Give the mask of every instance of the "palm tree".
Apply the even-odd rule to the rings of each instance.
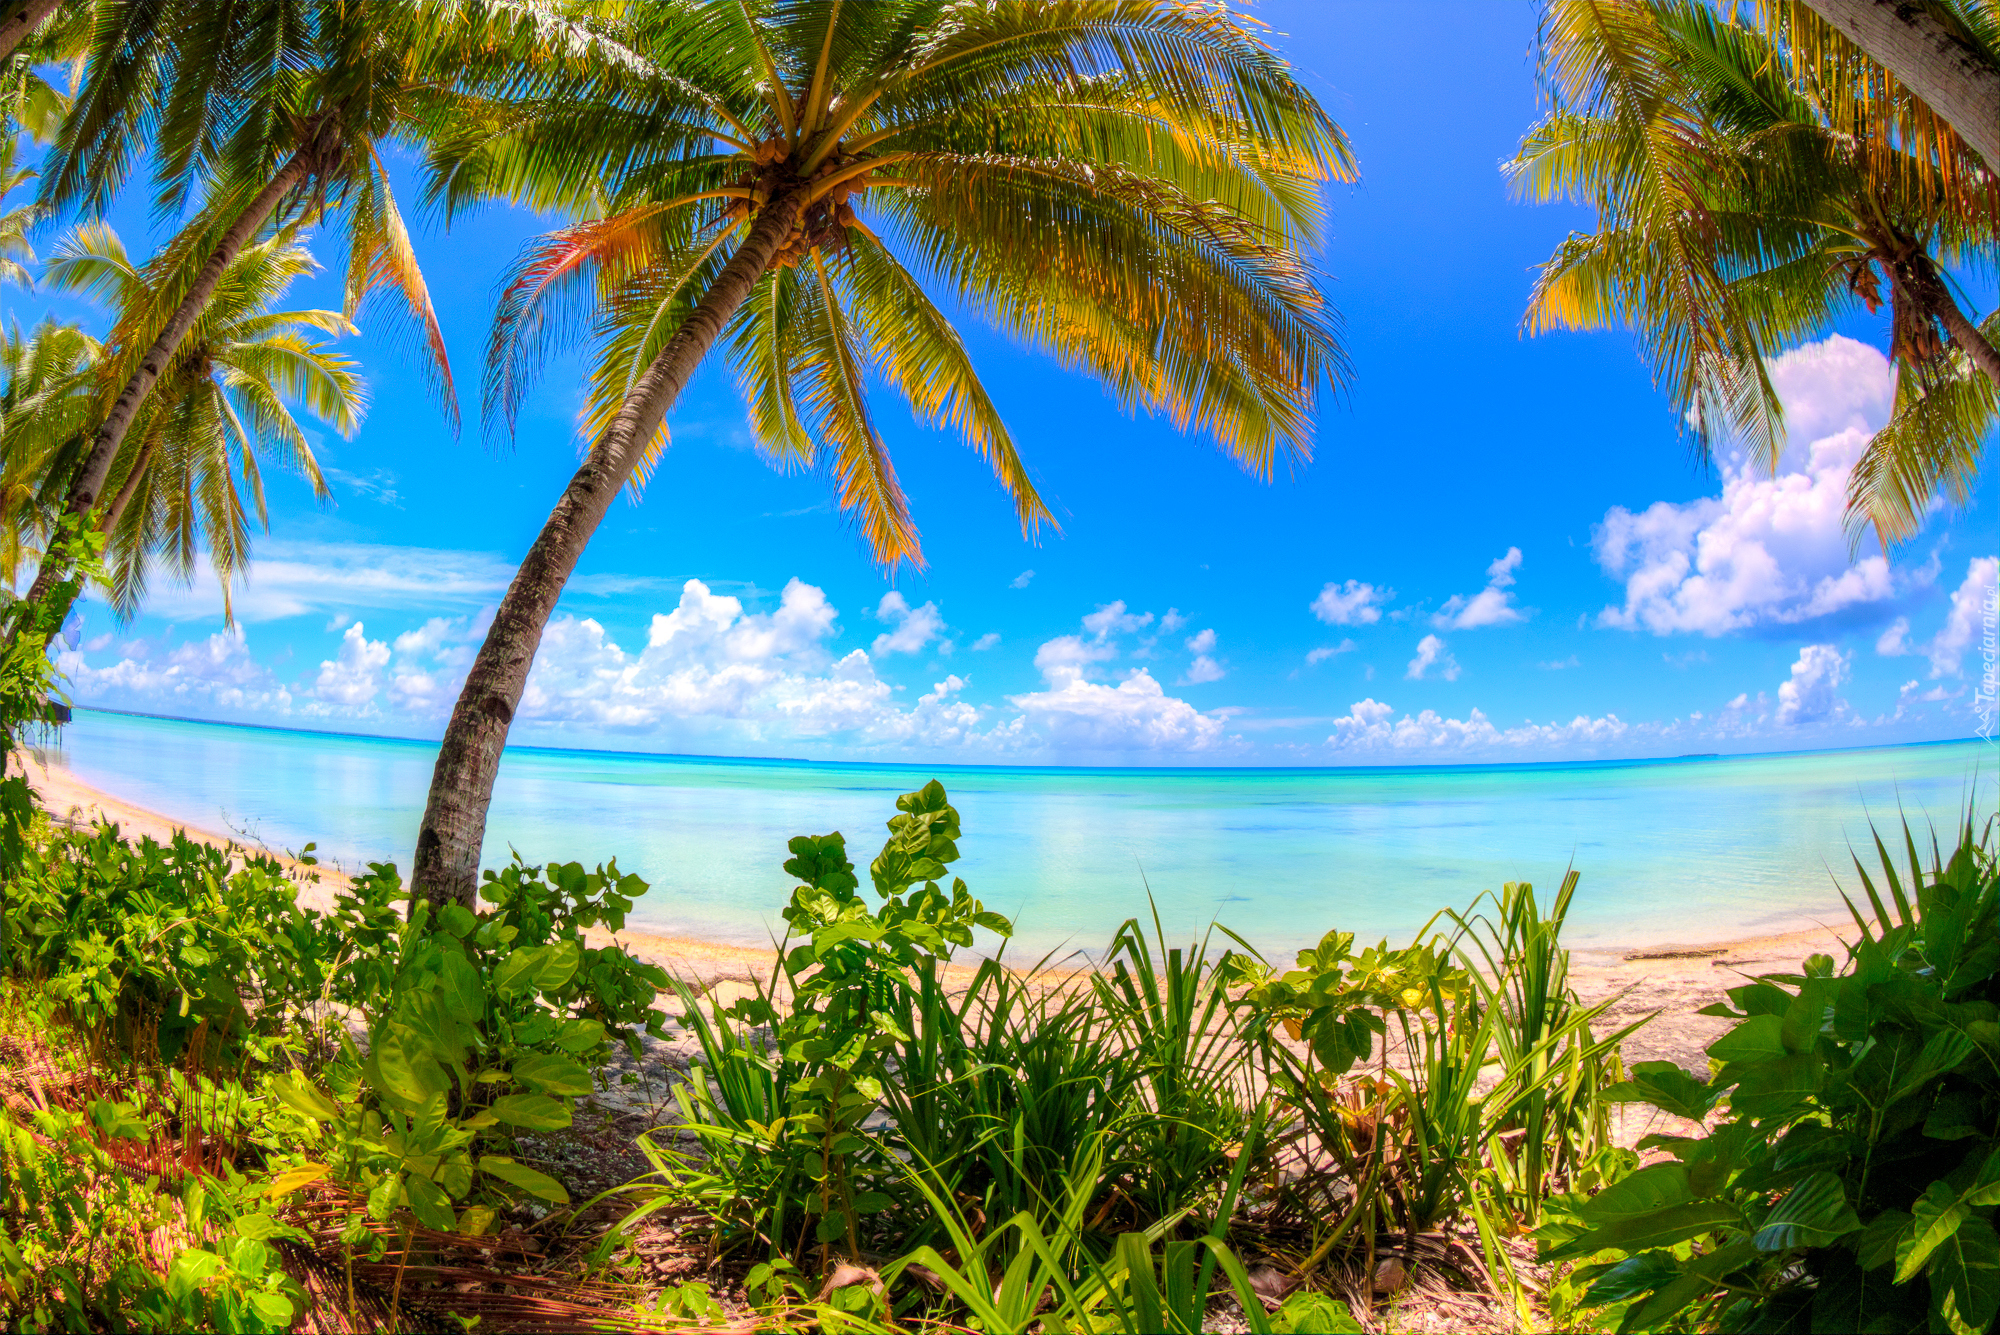
[[[0,23],[0,112],[15,130],[24,131],[39,142],[51,141],[59,132],[68,107],[68,95],[45,78],[42,70],[49,65],[77,65],[87,50],[95,19],[96,0],[71,0],[56,13],[44,16],[32,32],[17,42],[8,42],[4,23]],[[8,9],[0,4],[0,15]]]
[[[151,147],[159,212],[175,216],[200,191],[207,203],[175,245],[170,315],[133,344],[137,331],[121,324],[109,337],[113,346],[142,348],[124,382],[71,481],[64,512],[81,517],[97,505],[128,430],[239,251],[279,219],[336,209],[343,215],[348,244],[346,315],[377,289],[396,293],[418,327],[435,388],[454,422],[456,411],[443,341],[380,154],[390,140],[421,140],[432,121],[464,106],[450,90],[469,79],[511,69],[520,48],[503,40],[533,24],[491,22],[491,11],[541,13],[543,5],[465,0],[282,0],[251,6],[196,0],[104,0],[85,82],[55,144],[44,179],[43,204],[101,209],[116,192],[142,145]],[[65,573],[50,560],[27,596],[43,599]]]
[[[43,215],[40,207],[32,203],[0,209],[0,283],[9,283],[32,290],[34,281],[30,268],[36,261],[30,234]],[[16,165],[17,139],[10,135],[0,135],[0,202],[33,178],[36,174],[34,167]]]
[[[1994,171],[2000,171],[2000,14],[1991,0],[1933,0],[1932,4],[1905,0],[1803,0],[1803,7],[1839,36],[1852,42],[1951,125]],[[1794,11],[1793,20],[1801,28],[1807,26]],[[1823,42],[1828,34],[1812,34]]]
[[[603,26],[589,78],[553,79],[508,116],[475,119],[433,148],[434,194],[454,207],[489,193],[588,216],[531,247],[501,304],[489,350],[488,405],[511,418],[543,347],[579,319],[603,334],[586,424],[594,441],[502,599],[443,737],[416,852],[413,881],[431,899],[472,903],[493,777],[543,629],[586,544],[620,489],[642,478],[664,442],[664,414],[718,342],[738,371],[762,446],[781,465],[822,464],[836,480],[842,504],[882,563],[922,562],[919,537],[870,412],[867,380],[879,377],[924,417],[949,425],[989,460],[1028,534],[1050,518],[934,290],[1104,381],[1120,401],[1203,431],[1257,475],[1268,474],[1278,454],[1307,457],[1317,392],[1345,374],[1329,311],[1300,256],[1320,233],[1320,182],[1350,170],[1342,134],[1253,29],[1225,7],[1154,0],[1023,0],[995,7],[912,0],[693,3],[635,0]]]
[[[1768,353],[1822,331],[1838,313],[1857,304],[1891,307],[1891,355],[1899,368],[1898,429],[1878,436],[1859,478],[1901,479],[1891,486],[1860,485],[1849,518],[1866,518],[1888,543],[1910,535],[1931,494],[1964,491],[1949,462],[1977,466],[1963,448],[1963,410],[1980,396],[1957,394],[1955,426],[1928,396],[1968,365],[2000,379],[2000,356],[1955,300],[1940,266],[1988,251],[2000,213],[2000,186],[1956,136],[1908,96],[1882,97],[1836,59],[1784,45],[1771,33],[1686,0],[1556,0],[1546,10],[1545,59],[1557,105],[1527,136],[1511,168],[1518,187],[1529,196],[1582,195],[1598,208],[1600,230],[1568,239],[1541,270],[1526,317],[1531,330],[1633,325],[1702,448],[1716,429],[1741,429],[1774,462],[1783,442],[1782,411],[1764,367]]]
[[[61,488],[51,486],[48,466],[17,466],[17,461],[73,459],[99,413],[95,376],[102,345],[81,328],[47,319],[25,334],[11,323],[0,341],[0,584],[11,594],[21,561],[35,550],[35,539],[46,540],[46,517],[61,501]]]
[[[291,411],[295,403],[344,436],[356,429],[365,403],[355,365],[312,336],[356,332],[342,313],[326,310],[273,310],[293,282],[318,268],[308,250],[284,233],[244,248],[227,270],[141,412],[109,476],[114,492],[97,525],[107,535],[108,597],[120,616],[131,617],[143,599],[151,564],[160,559],[183,581],[193,578],[196,555],[204,549],[223,590],[227,618],[232,585],[250,563],[245,490],[258,521],[269,528],[261,475],[267,459],[304,476],[322,500],[330,495],[306,434]],[[49,285],[116,305],[121,323],[144,328],[167,317],[165,287],[171,265],[135,266],[112,228],[90,222],[59,244],[46,267]],[[17,449],[8,436],[5,491],[19,495],[30,479],[59,479],[76,458],[75,407],[66,401],[57,415]],[[96,384],[119,383],[123,367],[99,367]]]
[[[29,39],[61,8],[61,0],[9,0],[0,9],[0,60],[4,60]],[[86,4],[72,4],[72,9],[86,9]]]

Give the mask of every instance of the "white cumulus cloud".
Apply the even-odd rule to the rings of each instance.
[[[1381,606],[1394,596],[1394,591],[1349,578],[1344,583],[1328,582],[1309,606],[1316,618],[1329,625],[1364,625],[1376,623],[1381,619]]]
[[[1226,672],[1212,656],[1217,642],[1216,632],[1210,628],[1203,630],[1185,642],[1185,647],[1195,656],[1185,676],[1187,684],[1198,684],[1220,680]]]
[[[1436,635],[1425,635],[1418,644],[1416,656],[1409,663],[1406,672],[1406,678],[1412,680],[1423,680],[1434,667],[1438,670],[1438,675],[1447,680],[1456,680],[1460,673],[1460,666],[1449,652],[1445,642]]]
[[[1525,619],[1525,615],[1515,604],[1511,587],[1515,582],[1514,572],[1523,562],[1521,548],[1511,546],[1508,551],[1488,565],[1488,585],[1476,595],[1453,595],[1432,618],[1433,624],[1442,629],[1469,629],[1514,623]]]
[[[1996,585],[2000,580],[2000,558],[1989,556],[1970,561],[1966,577],[1952,595],[1951,607],[1945,624],[1928,647],[1932,678],[1961,675],[1963,654],[1980,636],[1985,626],[1986,606],[1994,596]]]
[[[916,654],[945,629],[945,622],[933,601],[912,609],[900,592],[891,590],[882,597],[875,612],[876,618],[891,625],[894,629],[876,637],[870,652],[878,658],[893,654]]]
[[[285,712],[292,708],[293,696],[250,652],[245,629],[239,624],[200,640],[177,645],[156,658],[154,646],[140,639],[123,645],[119,660],[102,668],[90,665],[86,652],[60,650],[55,661],[78,700],[163,706],[172,711],[203,709]]]
[[[372,704],[380,688],[382,670],[390,663],[391,649],[387,642],[367,640],[364,622],[357,621],[346,628],[336,658],[323,661],[312,688],[312,694],[321,704],[347,711],[364,711]]]
[[[1081,620],[1089,636],[1063,635],[1042,643],[1034,661],[1048,689],[1006,697],[1022,714],[1023,723],[1053,746],[1088,751],[1207,750],[1225,743],[1223,715],[1203,713],[1184,700],[1169,695],[1145,668],[1133,670],[1115,685],[1090,679],[1097,666],[1120,656],[1116,634],[1140,630],[1153,623],[1152,614],[1132,614],[1121,600],[1100,608]],[[1188,647],[1214,648],[1212,630],[1189,638]]]
[[[1534,724],[1531,720],[1511,729],[1499,729],[1478,709],[1471,710],[1465,719],[1446,718],[1429,709],[1397,720],[1392,705],[1369,698],[1353,703],[1348,714],[1337,719],[1326,744],[1336,751],[1471,752],[1499,749],[1518,751],[1548,749],[1587,750],[1619,741],[1630,728],[1613,714],[1595,718],[1580,714],[1568,723]]]
[[[1837,689],[1848,676],[1849,657],[1827,643],[1804,646],[1792,668],[1790,679],[1779,686],[1776,720],[1780,725],[1791,726],[1821,722],[1846,714],[1847,703],[1837,695]]]
[[[1774,358],[1770,372],[1785,405],[1789,442],[1775,475],[1738,448],[1724,452],[1722,494],[1683,503],[1657,502],[1640,513],[1614,506],[1594,531],[1594,551],[1602,570],[1625,583],[1624,604],[1604,608],[1597,623],[1607,627],[1718,635],[1751,627],[1800,623],[1886,601],[1896,592],[1888,563],[1880,554],[1853,561],[1843,525],[1848,473],[1890,408],[1894,381],[1885,357],[1871,347],[1837,335]]]

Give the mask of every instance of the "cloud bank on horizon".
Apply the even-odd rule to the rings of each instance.
[[[1589,757],[1855,744],[1969,735],[2000,559],[1935,536],[1917,557],[1852,550],[1841,522],[1848,472],[1890,405],[1890,368],[1872,347],[1837,336],[1778,357],[1772,371],[1786,405],[1791,441],[1774,474],[1739,453],[1723,457],[1716,494],[1605,509],[1590,529],[1595,605],[1557,613],[1564,592],[1537,579],[1556,552],[1523,533],[1431,598],[1398,595],[1418,584],[1394,570],[1321,570],[1289,627],[1236,617],[1230,607],[1145,609],[1113,596],[1029,635],[991,630],[986,611],[894,591],[845,614],[822,587],[795,575],[775,594],[752,583],[641,574],[585,576],[573,584],[540,649],[516,723],[517,740],[664,749],[998,761],[1370,763]],[[79,704],[427,736],[440,730],[512,566],[490,553],[367,542],[269,542],[234,601],[238,625],[183,638],[176,627],[220,617],[213,586],[161,591],[148,616],[164,630],[77,636],[58,656]],[[1598,650],[1674,641],[1759,643],[1783,653],[1756,677],[1730,682],[1702,706],[1655,718],[1638,699],[1610,708],[1602,681],[1578,709],[1499,723],[1520,681],[1572,681]],[[327,655],[287,656],[286,627],[320,621],[340,638]],[[1857,663],[1909,659],[1906,681],[1863,694]],[[1662,651],[1669,666],[1707,664],[1705,650]],[[1021,599],[1035,573],[1026,569],[995,596]],[[1278,654],[1257,646],[1295,640],[1312,647]],[[1521,645],[1511,666],[1492,646]]]

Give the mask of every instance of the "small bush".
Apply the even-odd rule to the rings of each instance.
[[[1739,1022],[1708,1049],[1715,1073],[1704,1082],[1667,1063],[1641,1063],[1611,1095],[1701,1122],[1727,1101],[1727,1116],[1703,1136],[1650,1136],[1640,1144],[1672,1155],[1593,1197],[1577,1197],[1539,1233],[1548,1261],[1594,1260],[1570,1279],[1586,1304],[1606,1306],[1621,1331],[1680,1329],[1975,1332],[1989,1329],[2000,1312],[2000,1238],[1993,1225],[2000,1194],[2000,886],[1989,839],[1967,821],[1949,858],[1934,845],[1928,870],[1906,826],[1907,881],[1877,839],[1887,900],[1857,860],[1869,912],[1853,911],[1858,935],[1843,966],[1817,954],[1796,974],[1767,974],[1729,992],[1730,1004],[1709,1010]]]

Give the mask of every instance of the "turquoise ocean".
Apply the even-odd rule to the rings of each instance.
[[[1121,920],[1146,911],[1148,889],[1168,930],[1183,937],[1219,920],[1265,951],[1289,951],[1338,926],[1368,939],[1408,937],[1433,911],[1518,879],[1553,890],[1572,862],[1582,877],[1569,933],[1575,945],[1624,946],[1715,940],[1846,919],[1837,887],[1856,885],[1848,848],[1866,848],[1871,820],[1888,832],[1903,811],[1948,827],[1976,794],[1980,811],[1993,809],[1996,752],[1989,742],[1960,742],[1744,757],[1525,765],[1281,769],[1031,768],[830,763],[512,747],[503,761],[484,857],[494,867],[517,848],[530,862],[617,860],[652,883],[629,926],[738,944],[767,943],[791,884],[781,869],[789,836],[840,830],[861,867],[878,851],[895,796],[938,777],[962,815],[961,860],[952,868],[989,907],[1017,918],[1016,952],[1101,947]],[[317,842],[322,859],[352,868],[381,859],[407,865],[436,753],[433,743],[162,719],[80,708],[61,739],[62,761],[88,784],[201,828],[237,830],[274,849]]]

